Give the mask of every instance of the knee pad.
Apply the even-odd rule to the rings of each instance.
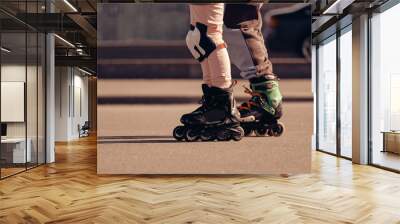
[[[226,47],[224,43],[219,45],[216,44],[214,40],[213,40],[207,35],[207,31],[208,27],[204,24],[200,23],[196,23],[196,25],[195,26],[191,25],[186,37],[186,42],[187,46],[194,58],[200,62],[201,62],[209,56],[212,52],[218,48],[224,48]]]

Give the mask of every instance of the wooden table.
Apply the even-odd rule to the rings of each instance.
[[[383,152],[390,152],[398,154],[400,154],[400,131],[385,131],[387,132],[382,132],[383,134]]]

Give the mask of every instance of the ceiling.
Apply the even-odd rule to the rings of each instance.
[[[82,67],[94,72],[96,71],[96,66],[97,10],[97,0],[48,0],[46,5],[46,0],[0,0],[0,18],[3,43],[7,42],[8,46],[13,46],[13,54],[17,59],[19,54],[22,55],[26,53],[23,51],[24,41],[22,33],[28,30],[28,32],[53,32],[57,35],[55,39],[56,65],[69,65]],[[27,50],[29,59],[29,53],[32,46],[30,45]]]
[[[94,71],[96,70],[97,24],[97,3],[124,3],[141,2],[137,0],[47,0],[47,5],[45,0],[31,0],[27,1],[15,0],[0,0],[0,19],[2,32],[16,33],[29,28],[42,32],[53,32],[57,34],[56,43],[56,63],[59,65],[67,65],[82,66]],[[325,25],[340,17],[336,15],[328,15],[324,14],[325,10],[334,4],[335,0],[270,0],[269,3],[311,3],[313,10],[313,34],[318,34],[323,30]],[[340,0],[343,2],[350,2],[350,8],[356,9],[369,7],[373,4],[379,5],[387,0]],[[175,1],[155,0],[154,2],[173,2]]]

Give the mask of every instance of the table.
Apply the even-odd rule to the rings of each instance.
[[[22,163],[31,162],[31,158],[32,156],[31,151],[31,147],[32,143],[31,139],[19,138],[7,138],[5,139],[1,139],[1,154],[2,160],[5,160],[5,163],[11,163],[18,164]],[[25,152],[25,148],[26,142],[28,143]]]
[[[400,131],[386,131],[381,133],[383,133],[383,152],[390,152],[398,154],[400,154]]]

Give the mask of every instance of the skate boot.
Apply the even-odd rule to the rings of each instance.
[[[200,140],[203,141],[212,141],[216,140],[221,141],[226,141],[233,140],[237,141],[241,140],[244,135],[244,131],[239,122],[240,115],[236,108],[232,93],[232,88],[222,89],[215,87],[209,87],[203,84],[203,92],[202,105],[190,114],[184,114],[181,118],[181,122],[183,125],[178,126],[173,130],[173,137],[179,141],[185,140],[189,142]]]
[[[269,76],[265,77],[262,77],[251,79],[250,89],[246,88],[245,92],[251,95],[251,99],[240,106],[238,108],[241,115],[241,124],[245,132],[245,136],[250,136],[254,132],[256,136],[273,136],[278,137],[283,133],[284,127],[282,123],[278,122],[282,115],[282,96],[279,89],[278,79],[274,76]]]

